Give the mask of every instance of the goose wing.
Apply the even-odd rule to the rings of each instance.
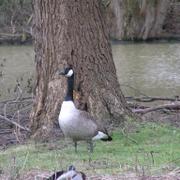
[[[84,122],[88,124],[94,124],[96,127],[97,128],[95,133],[94,134],[94,139],[93,137],[94,141],[96,139],[100,139],[104,141],[111,141],[112,139],[112,138],[108,133],[107,129],[101,124],[96,121],[98,120],[96,120],[90,115],[91,114],[85,111],[80,111],[81,116],[84,117],[85,122],[84,120]]]
[[[97,132],[100,131],[105,133],[108,134],[107,131],[107,129],[102,125],[94,118],[91,116],[91,114],[85,111],[83,111],[79,110],[80,116],[84,118],[83,119],[87,125],[90,124],[88,125],[93,124],[95,127],[96,125],[97,131]]]

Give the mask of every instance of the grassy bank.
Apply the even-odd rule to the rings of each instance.
[[[35,169],[53,171],[55,170],[66,169],[69,165],[74,164],[79,169],[90,175],[94,173],[97,174],[116,174],[124,172],[134,172],[139,175],[145,174],[148,175],[163,173],[174,169],[180,166],[180,129],[163,124],[146,123],[137,126],[133,132],[125,134],[120,130],[116,130],[113,134],[113,141],[106,143],[100,141],[96,142],[95,150],[91,157],[91,161],[89,161],[89,155],[86,149],[86,143],[79,143],[77,154],[75,154],[73,146],[70,142],[66,142],[62,140],[58,142],[49,144],[35,144],[31,142],[24,145],[13,146],[4,151],[0,151],[0,168],[2,172],[12,176],[13,174],[17,177],[25,172]]]

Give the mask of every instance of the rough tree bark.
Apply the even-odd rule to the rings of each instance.
[[[127,106],[121,91],[119,85],[116,75],[116,70],[113,62],[111,48],[108,38],[104,21],[100,11],[100,1],[94,0],[34,0],[35,22],[34,28],[35,36],[35,54],[37,78],[36,82],[35,101],[31,116],[31,128],[34,137],[47,137],[50,133],[53,123],[57,121],[61,103],[64,97],[65,85],[65,79],[58,77],[56,73],[57,70],[67,65],[72,65],[75,71],[75,90],[80,95],[80,99],[78,101],[86,105],[86,109],[95,117],[104,121],[103,123],[122,122],[127,118],[132,115]]]
[[[173,0],[112,0],[109,7],[107,8],[106,13],[105,13],[108,25],[110,29],[110,33],[113,38],[121,40],[128,40],[141,39],[145,40],[153,38],[159,38],[163,37],[163,33],[164,31],[163,27],[168,11],[167,11],[170,6],[170,2]]]

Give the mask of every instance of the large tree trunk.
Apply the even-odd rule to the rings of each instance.
[[[166,18],[168,11],[167,11],[170,6],[170,2],[173,0],[112,0],[109,7],[107,8],[106,17],[107,21],[110,31],[111,37],[121,40],[128,40],[141,39],[145,40],[153,38],[159,38],[163,37],[164,27],[165,18]]]
[[[32,132],[35,137],[48,136],[52,128],[53,123],[57,121],[61,103],[64,97],[65,85],[64,79],[57,76],[56,71],[67,64],[72,65],[75,71],[75,90],[80,95],[79,104],[84,104],[87,110],[95,117],[104,121],[103,123],[110,123],[115,121],[119,123],[123,122],[131,113],[127,107],[123,96],[120,89],[116,75],[116,71],[112,57],[111,48],[100,10],[100,1],[94,0],[34,0],[35,16],[35,27],[34,25],[35,37],[36,68],[37,76],[35,98],[34,106],[31,114]]]

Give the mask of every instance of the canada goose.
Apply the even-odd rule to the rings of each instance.
[[[46,180],[84,180],[86,179],[86,175],[82,172],[76,171],[75,167],[72,165],[71,165],[67,171],[59,171],[55,173]]]
[[[67,92],[64,101],[63,101],[59,115],[59,123],[65,137],[68,137],[72,139],[74,143],[75,147],[75,151],[77,152],[77,141],[84,140],[88,142],[90,146],[90,152],[93,152],[93,147],[92,140],[95,140],[100,139],[104,141],[111,141],[112,139],[108,134],[106,130],[98,125],[97,123],[88,112],[80,110],[77,109],[73,101],[73,96],[74,76],[74,72],[72,68],[65,68],[64,71],[58,73],[61,75],[63,75],[68,78],[67,79],[67,85],[68,83]]]

